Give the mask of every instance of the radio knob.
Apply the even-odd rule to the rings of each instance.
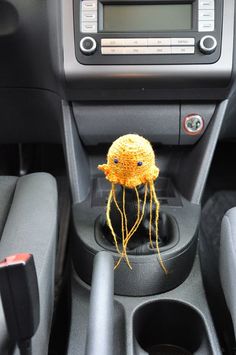
[[[199,46],[202,53],[207,54],[211,54],[216,50],[217,46],[217,41],[215,37],[209,35],[205,35],[200,41]]]
[[[82,53],[86,55],[90,55],[94,53],[96,51],[97,45],[96,41],[91,37],[85,37],[81,39],[80,44],[80,49]]]

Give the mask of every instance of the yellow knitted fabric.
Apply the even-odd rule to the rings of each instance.
[[[112,186],[108,200],[106,218],[107,216],[107,224],[113,236],[116,248],[120,256],[115,268],[119,266],[120,262],[124,258],[128,266],[132,269],[127,254],[127,246],[129,241],[139,227],[144,217],[147,199],[148,187],[150,192],[150,208],[149,231],[149,238],[150,246],[154,248],[152,240],[152,212],[153,202],[156,206],[155,221],[156,248],[159,258],[160,265],[166,274],[167,272],[161,257],[158,242],[158,230],[159,208],[159,202],[156,195],[154,183],[159,174],[159,170],[155,163],[155,154],[149,141],[139,135],[133,134],[128,134],[117,139],[111,146],[107,155],[107,164],[99,165],[98,169],[104,172],[107,180],[111,182]],[[125,187],[135,189],[137,200],[137,204],[138,208],[136,221],[129,231],[128,228],[127,218],[125,208],[126,198],[125,191]],[[112,201],[114,201],[116,207],[121,217],[122,247],[121,251],[117,241],[117,237],[113,228],[110,216],[110,210]],[[116,196],[115,184],[119,184],[123,186],[123,191],[122,206],[119,206]],[[142,209],[141,210],[139,194],[137,188],[140,184],[145,184],[145,191]]]
[[[148,140],[138,135],[133,134],[129,134],[119,138],[113,143],[108,152],[107,159],[107,164],[99,165],[98,168],[104,172],[108,180],[113,183],[122,185],[129,188],[133,188],[137,186],[154,180],[158,177],[159,169],[155,165],[155,156],[151,145]]]

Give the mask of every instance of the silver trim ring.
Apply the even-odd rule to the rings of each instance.
[[[201,49],[206,53],[211,53],[216,49],[217,45],[217,41],[215,37],[208,35],[207,35],[203,37],[202,38],[200,41],[200,49]],[[205,47],[204,43],[205,39],[206,39],[209,38],[213,40],[213,46],[211,48]]]
[[[198,135],[202,133],[204,129],[204,119],[201,115],[192,113],[184,117],[183,122],[183,128],[186,134],[194,136],[194,135]],[[188,122],[191,121],[194,123],[194,122],[192,121],[196,120],[200,123],[199,127],[195,128],[190,126],[188,126]]]
[[[80,49],[82,53],[87,54],[91,54],[96,50],[97,44],[95,40],[94,39],[94,38],[88,36],[83,38],[82,38],[80,42]],[[91,48],[89,49],[85,48],[83,45],[84,41],[86,41],[87,40],[91,40],[93,44]]]

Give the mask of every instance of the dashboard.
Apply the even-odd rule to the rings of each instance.
[[[227,96],[233,67],[234,12],[234,0],[218,1],[187,1],[183,2],[173,1],[150,2],[146,7],[141,1],[136,6],[129,2],[129,17],[132,13],[131,9],[134,5],[134,12],[140,12],[140,6],[146,8],[146,12],[153,12],[153,8],[167,7],[164,12],[167,19],[172,12],[176,13],[175,7],[180,8],[179,17],[174,24],[175,29],[166,30],[149,29],[145,32],[132,27],[120,32],[118,27],[114,29],[104,26],[102,18],[105,10],[105,18],[114,11],[113,6],[121,6],[121,18],[124,4],[115,5],[111,2],[105,3],[94,1],[94,6],[96,10],[87,10],[83,12],[85,1],[82,6],[80,1],[67,1],[61,0],[61,16],[63,59],[63,69],[68,85],[71,89],[71,99],[76,98],[73,93],[76,88],[83,99],[101,99],[105,95],[107,99],[134,99],[144,100],[163,99],[205,99],[207,94],[210,99],[219,99]],[[187,29],[179,31],[178,24],[187,8],[191,16],[185,25]],[[96,22],[83,21],[84,13],[89,15],[89,11],[93,14],[96,13]],[[88,28],[84,28],[84,23],[94,23],[96,32]],[[216,20],[201,20],[205,13]],[[91,53],[85,52],[90,51],[89,46],[92,48]],[[210,22],[211,28],[206,27]],[[204,10],[202,6],[209,7]],[[125,20],[128,25],[130,20]],[[93,42],[94,49],[90,42]],[[87,0],[89,5],[91,0]],[[83,93],[79,91],[83,88]]]
[[[15,0],[9,0],[0,3],[2,18],[0,29],[0,81],[3,130],[0,134],[2,141],[12,136],[12,142],[18,138],[16,132],[20,132],[22,141],[40,140],[59,141],[59,129],[54,126],[60,114],[60,98],[73,102],[110,103],[153,103],[172,102],[178,106],[196,104],[213,104],[234,96],[235,60],[234,47],[235,23],[234,18],[235,4],[234,0],[184,0],[152,1],[144,2],[139,0],[126,2],[109,0],[59,0],[40,2],[36,0],[20,3]],[[233,102],[229,111],[230,117],[225,124],[230,137],[236,129],[233,118],[234,114]],[[112,29],[114,14],[119,6],[119,18]],[[162,13],[157,24],[150,16],[156,17],[161,8]],[[14,100],[16,112],[12,115],[13,107],[9,104]],[[38,122],[38,130],[34,130],[34,121]],[[13,123],[17,128],[13,133],[11,129]],[[84,53],[83,46],[87,47],[88,52]],[[124,12],[128,14],[127,19],[123,17]]]

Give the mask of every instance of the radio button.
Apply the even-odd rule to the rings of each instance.
[[[214,10],[199,10],[199,21],[210,21],[214,20],[214,16],[215,14]]]
[[[195,52],[195,47],[193,46],[189,47],[191,46],[187,47],[172,47],[172,54],[194,54]]]
[[[124,43],[124,46],[147,46],[147,39],[145,38],[125,38],[127,39],[123,39]]]
[[[215,7],[215,1],[213,0],[199,0],[199,10],[205,10],[214,9]]]
[[[81,32],[84,33],[97,33],[97,22],[82,22],[81,28]]]
[[[124,54],[124,48],[122,47],[102,47],[101,50],[102,55],[117,55]]]
[[[215,25],[214,21],[199,21],[198,26],[199,33],[200,32],[210,32],[214,31]]]
[[[101,40],[101,46],[123,46],[124,44],[124,39],[108,38],[104,38],[102,39]]]
[[[150,46],[170,46],[171,44],[171,39],[169,38],[148,38],[147,41],[147,45]]]
[[[97,20],[97,11],[83,11],[82,14],[82,22],[91,22],[89,21],[96,22]]]
[[[101,47],[101,51],[102,55],[143,55],[145,54],[150,55],[154,54],[158,55],[177,54],[194,54],[195,52],[195,48],[194,46],[182,47],[170,47],[164,46],[166,47]]]
[[[146,48],[148,47],[124,47],[123,50],[123,54],[129,55],[146,54]]]
[[[97,1],[95,0],[83,0],[82,3],[82,10],[84,11],[97,10]]]
[[[174,45],[180,45],[184,46],[193,45],[195,44],[195,38],[173,38],[171,39],[171,43],[172,47]]]
[[[168,46],[164,47],[147,47],[146,50],[146,54],[171,54],[172,52],[171,47],[167,47]]]

